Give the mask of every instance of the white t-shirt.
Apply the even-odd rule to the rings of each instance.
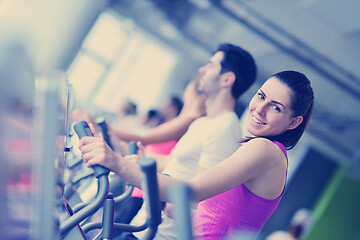
[[[190,126],[188,130],[178,142],[171,152],[170,158],[163,172],[175,178],[183,180],[189,180],[195,176],[198,166],[208,169],[225,159],[237,150],[240,145],[239,142],[242,138],[238,116],[233,112],[227,112],[213,118],[202,117],[194,121]],[[159,225],[157,233],[154,239],[176,239],[176,231],[173,219],[169,218],[162,212],[162,223]],[[146,199],[144,204],[135,217],[131,224],[138,225],[145,223],[146,219]],[[143,239],[146,230],[138,233],[133,233],[138,239]]]

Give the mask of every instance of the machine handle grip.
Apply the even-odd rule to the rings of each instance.
[[[112,193],[109,193],[109,194],[105,202],[104,201],[103,212],[103,217],[102,221],[103,233],[102,239],[112,239],[113,232],[114,218],[114,214],[115,204],[114,197]]]
[[[138,150],[137,142],[136,141],[132,141],[130,142],[129,143],[129,154],[137,154]]]
[[[148,213],[148,217],[147,222],[148,226],[155,228],[162,222],[161,215],[161,205],[160,201],[158,185],[156,169],[156,163],[154,159],[148,158],[144,158],[140,161],[140,165],[142,172],[142,187],[145,195],[144,196],[147,201],[147,205],[146,205]]]
[[[79,138],[80,139],[86,136],[93,136],[91,132],[90,128],[86,121],[80,121],[74,125],[74,129]],[[91,167],[93,168],[95,177],[98,178],[102,175],[107,175],[109,174],[109,170],[106,168],[102,166],[98,165],[95,165]]]
[[[179,239],[186,240],[193,240],[194,238],[192,227],[192,221],[190,204],[193,198],[193,191],[189,185],[177,184],[171,188],[168,193],[170,198],[174,204],[175,208],[175,214],[177,221],[176,228]]]
[[[97,123],[100,128],[102,135],[105,141],[109,146],[112,150],[113,148],[113,146],[110,140],[110,137],[108,133],[108,127],[105,120],[101,120],[101,121]]]

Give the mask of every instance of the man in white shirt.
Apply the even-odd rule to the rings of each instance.
[[[169,158],[166,167],[162,172],[179,179],[188,180],[195,176],[197,172],[210,168],[223,160],[232,154],[239,146],[239,142],[242,137],[239,120],[234,110],[235,105],[238,99],[253,83],[256,77],[256,65],[254,60],[248,52],[237,46],[230,44],[220,44],[217,50],[208,63],[199,69],[200,76],[198,90],[206,96],[206,111],[207,115],[196,120],[192,123],[187,131],[175,146]],[[170,218],[163,213],[162,216],[162,223],[159,225],[157,233],[154,239],[177,239],[174,223],[174,219]],[[136,225],[142,225],[146,220],[146,216],[145,203],[133,220],[131,224]],[[141,232],[126,235],[115,239],[143,239],[146,230]]]

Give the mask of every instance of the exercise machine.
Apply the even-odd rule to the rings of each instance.
[[[124,192],[125,196],[114,197],[112,193],[109,192],[109,170],[101,166],[93,166],[94,174],[98,181],[98,191],[95,199],[88,203],[82,205],[74,211],[64,198],[64,206],[69,216],[61,221],[59,230],[60,232],[61,239],[87,239],[86,234],[90,231],[96,229],[100,229],[100,232],[96,235],[94,239],[112,239],[112,229],[120,229],[123,231],[134,232],[141,231],[148,229],[145,239],[151,239],[155,236],[158,226],[161,222],[161,212],[159,194],[156,173],[156,164],[154,160],[149,158],[145,158],[139,161],[142,172],[142,186],[145,196],[149,203],[148,214],[148,218],[145,223],[140,226],[135,226],[127,224],[122,224],[114,223],[114,209],[115,203],[120,201],[129,195],[130,190]],[[80,140],[83,136],[93,136],[88,125],[85,121],[81,121],[74,125],[74,129]],[[81,224],[84,220],[91,216],[103,206],[103,211],[102,222],[97,222]]]

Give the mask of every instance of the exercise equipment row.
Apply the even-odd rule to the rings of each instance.
[[[63,206],[68,214],[60,220],[60,225],[59,230],[61,239],[67,240],[72,239],[88,239],[87,233],[96,229],[100,230],[98,234],[92,239],[112,239],[113,230],[115,229],[127,232],[137,232],[147,229],[145,239],[153,239],[156,233],[158,226],[161,222],[161,209],[157,179],[156,174],[156,162],[150,158],[145,158],[140,160],[140,165],[142,172],[142,188],[144,192],[144,196],[149,204],[147,218],[146,222],[139,226],[127,224],[114,223],[115,204],[120,203],[131,195],[133,187],[129,186],[122,194],[116,197],[109,190],[109,170],[99,165],[93,167],[93,174],[96,178],[98,183],[98,190],[95,198],[89,202],[82,202],[72,207],[69,203],[68,198],[72,196],[67,189],[64,191]],[[74,125],[74,129],[80,140],[83,136],[93,136],[86,121],[80,121]],[[84,221],[96,213],[102,207],[102,222],[90,222]],[[129,153],[134,154],[138,151],[135,141],[129,144]],[[107,138],[107,130],[105,124],[100,125],[105,141]]]

